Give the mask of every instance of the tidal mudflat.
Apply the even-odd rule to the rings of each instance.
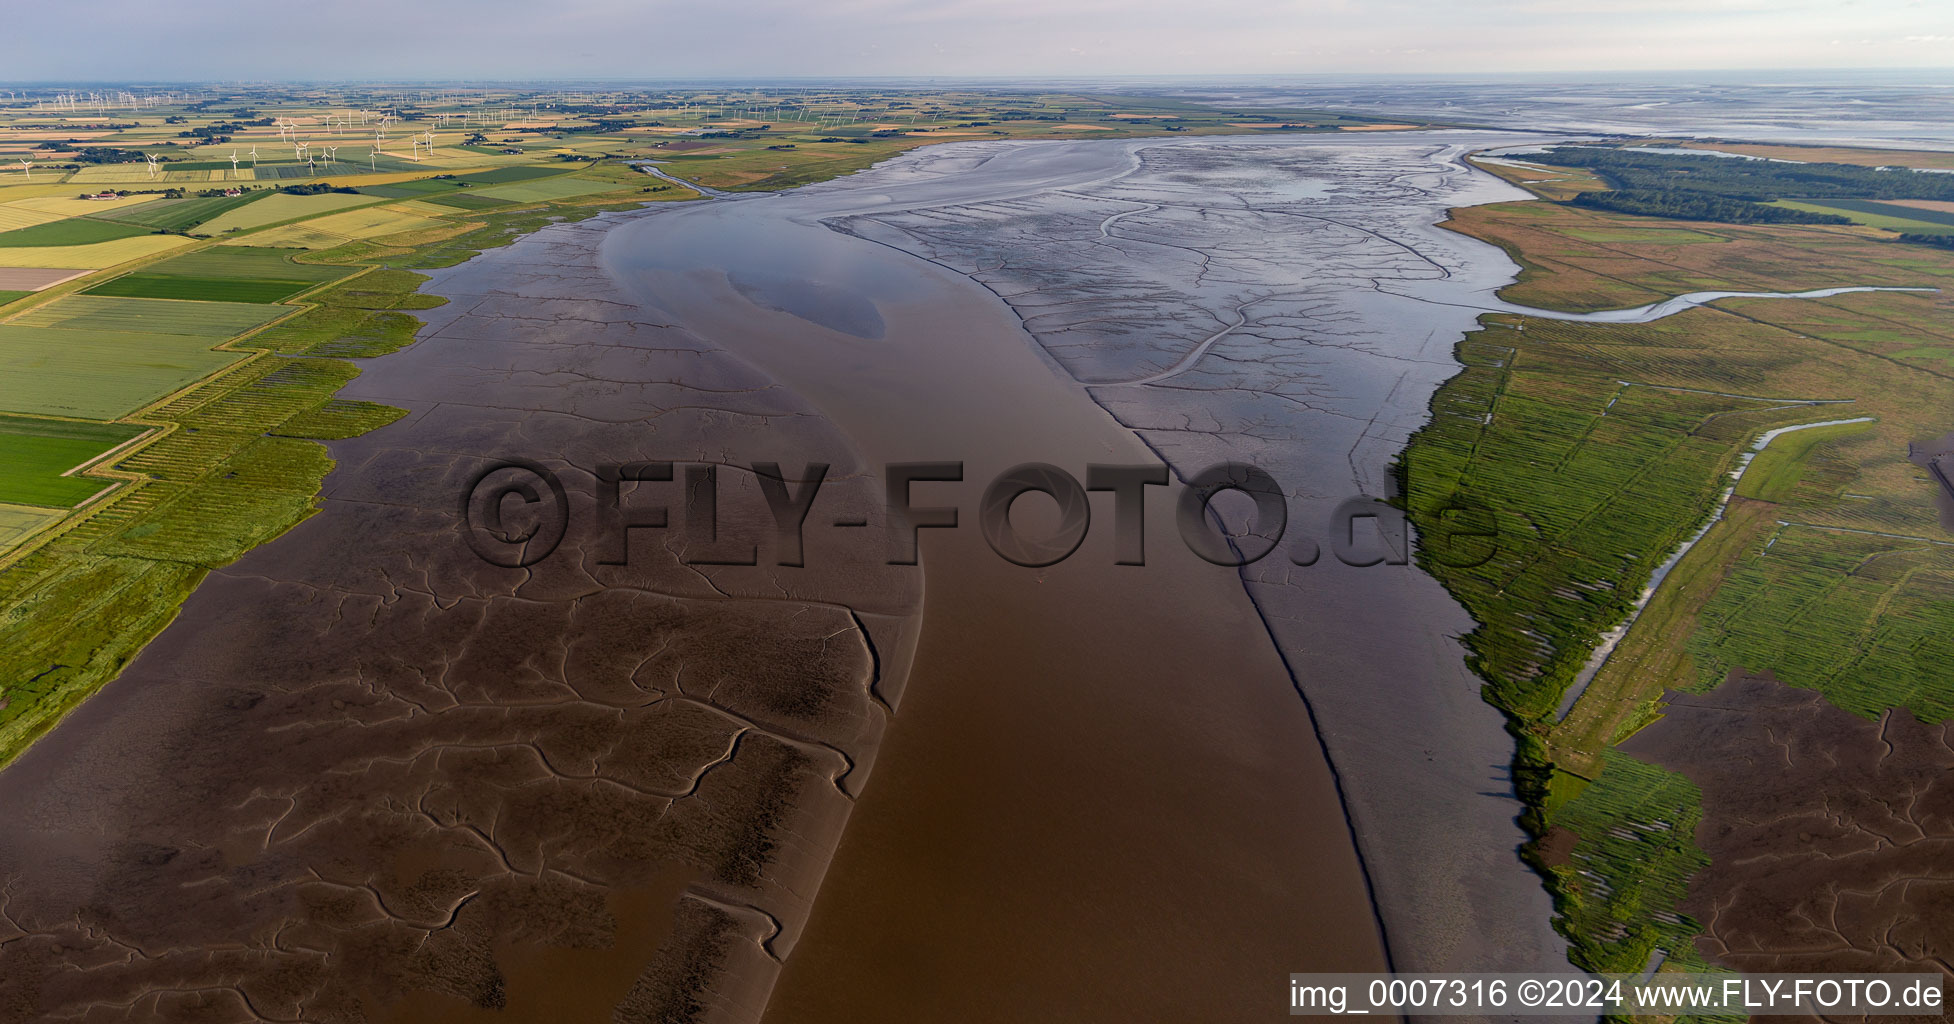
[[[1434,583],[1410,565],[1349,566],[1326,554],[1335,505],[1390,492],[1389,463],[1454,365],[1449,350],[1514,269],[1497,250],[1434,227],[1448,207],[1517,196],[1458,160],[1493,133],[943,146],[795,193],[686,204],[551,228],[439,276],[429,289],[450,298],[410,350],[375,362],[345,394],[409,408],[405,420],[335,448],[321,514],[211,578],[140,660],[0,776],[0,810],[27,824],[0,837],[0,873],[10,878],[0,945],[0,1013],[8,1019],[77,1019],[117,1009],[214,1018],[469,1019],[497,1010],[578,1019],[753,1019],[769,1000],[779,1019],[860,1018],[863,991],[893,1020],[962,1000],[1002,1016],[1129,1009],[1261,1013],[1287,970],[1556,968],[1546,897],[1518,860],[1507,737],[1453,640],[1472,625]],[[1287,488],[1291,530],[1276,553],[1244,571],[1207,564],[1177,543],[1169,488],[1148,489],[1148,565],[1117,566],[1108,512],[1072,559],[1040,570],[1004,562],[972,526],[983,483],[1017,462],[1133,464],[1153,459],[1184,477],[1220,460],[1261,465]],[[483,469],[518,458],[558,476],[572,527],[557,551],[523,569],[487,565],[461,540],[457,501]],[[959,505],[966,528],[924,531],[921,566],[887,564],[880,467],[915,460],[964,462],[964,482],[917,484],[916,505]],[[830,467],[805,530],[805,567],[782,566],[752,464]],[[615,466],[663,462],[720,466],[720,535],[691,530],[686,479],[619,484]],[[603,511],[610,489],[672,519],[621,533]]]
[[[1166,823],[1165,805],[1132,799],[1136,759],[1192,789],[1199,761],[1162,757],[1159,733],[1107,734],[1109,721],[1201,708],[1208,740],[1200,762],[1252,753],[1271,724],[1234,712],[1255,689],[1279,693],[1291,709],[1278,756],[1305,762],[1319,738],[1330,754],[1395,966],[1415,970],[1555,967],[1563,962],[1544,893],[1519,861],[1508,738],[1453,639],[1472,624],[1431,580],[1410,565],[1349,566],[1330,556],[1332,512],[1348,498],[1390,494],[1390,461],[1424,417],[1431,390],[1457,369],[1449,350],[1516,269],[1496,249],[1435,227],[1449,207],[1518,196],[1458,158],[1505,136],[1435,133],[1409,137],[943,145],[795,193],[668,210],[612,232],[605,251],[613,270],[652,306],[765,368],[825,413],[874,459],[964,459],[970,481],[1020,460],[1049,461],[1081,474],[1084,461],[1121,461],[1137,441],[1184,478],[1220,461],[1253,462],[1286,486],[1291,528],[1278,552],[1242,572],[1252,610],[1275,638],[1279,679],[1200,671],[1177,683],[1168,672],[1100,681],[1086,673],[1000,678],[969,672],[971,650],[1012,645],[1037,652],[1042,611],[1005,630],[936,612],[977,574],[1036,579],[979,548],[972,562],[925,547],[928,596],[912,704],[882,757],[887,775],[858,808],[804,945],[773,1004],[782,1020],[842,1016],[864,983],[893,1001],[972,990],[1046,931],[1086,940],[1090,921],[1130,919],[1134,904],[1173,899],[1240,849],[1249,831],[1203,830],[1185,851],[1094,843],[1122,813]],[[1215,567],[1163,561],[1112,571],[1090,543],[1050,575],[1084,574],[1108,594],[1170,576],[1174,586],[1212,579]],[[1023,773],[1022,837],[976,827],[979,794],[1005,769]],[[1213,922],[1237,955],[1280,935],[1246,924],[1260,903],[1206,904],[1183,921]],[[887,322],[881,336],[851,335],[807,282],[873,302]],[[1023,755],[1045,729],[1071,757],[1067,774],[1040,775]],[[1112,617],[1071,602],[1054,643],[1106,629]],[[1183,605],[1165,625],[1182,644],[1204,637],[1218,618]],[[1267,894],[1324,881],[1298,860],[1256,880]],[[1080,408],[1083,394],[1108,417],[1054,429],[1051,410]],[[1089,814],[1077,803],[1113,766],[1127,774]],[[1257,773],[1239,769],[1204,792],[1253,792]],[[1171,552],[1171,514],[1159,509],[1151,551]],[[1117,865],[1147,864],[1151,884],[1129,889]],[[977,485],[930,492],[973,508]],[[1128,934],[1107,957],[1129,956],[1152,937]],[[1040,373],[1007,368],[1016,348],[1030,351]],[[1068,990],[1083,997],[1097,977],[1074,968]],[[766,295],[767,282],[792,280],[798,291]],[[801,340],[825,322],[828,344]],[[1018,899],[1048,881],[1048,898]]]
[[[448,297],[409,350],[374,362],[343,395],[398,404],[411,413],[385,430],[331,445],[337,462],[314,518],[207,579],[171,626],[114,682],[0,774],[0,1019],[351,1020],[652,1020],[757,1017],[779,960],[791,950],[903,676],[921,589],[848,534],[811,536],[808,557],[850,569],[814,578],[766,567],[734,580],[697,561],[705,544],[692,536],[632,531],[628,554],[598,522],[600,467],[649,460],[707,463],[767,458],[784,448],[831,464],[827,496],[879,524],[877,501],[849,444],[808,404],[724,350],[648,316],[608,283],[595,254],[613,218],[552,227],[438,276],[428,289]],[[459,530],[459,499],[484,469],[524,459],[557,475],[574,528],[548,559],[515,569],[478,559]]]

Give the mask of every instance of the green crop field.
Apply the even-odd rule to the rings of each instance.
[[[290,311],[286,308],[230,303],[72,295],[31,309],[9,322],[15,326],[180,335],[213,339],[213,343],[259,326]]]
[[[205,279],[188,276],[136,273],[122,276],[88,290],[87,295],[189,300],[231,303],[276,303],[313,286],[316,282],[287,280],[223,278]]]
[[[361,193],[383,198],[412,198],[453,191],[465,187],[462,183],[454,180],[431,179],[413,181],[360,186]]]
[[[477,185],[502,184],[527,181],[561,175],[563,171],[557,168],[530,166],[512,166],[471,173],[464,176],[465,180]]]
[[[120,417],[239,359],[241,353],[213,351],[208,338],[109,331],[49,329],[0,324],[0,411],[106,420]]]
[[[577,178],[553,178],[549,179],[494,186],[479,190],[471,194],[516,202],[530,202],[574,198],[605,192],[618,191],[623,187],[619,183],[586,180]]]
[[[0,233],[0,247],[11,248],[72,246],[88,245],[152,233],[151,228],[136,224],[116,223],[86,218],[74,218],[40,224]]]
[[[292,258],[304,254],[305,250],[246,246],[219,246],[188,253],[145,266],[142,272],[153,275],[205,278],[264,279],[317,282],[334,280],[352,273],[350,269],[340,266],[295,263]]]
[[[421,201],[464,210],[481,210],[505,205],[509,205],[509,201],[481,194],[465,192],[432,194],[421,197]]]
[[[0,445],[7,453],[7,459],[0,466],[0,503],[65,508],[86,500],[110,485],[108,480],[62,475],[143,433],[143,428],[118,424],[90,423],[0,415]]]

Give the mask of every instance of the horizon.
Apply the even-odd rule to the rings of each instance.
[[[538,16],[508,3],[406,9],[360,0],[340,4],[329,14],[234,21],[220,5],[199,2],[162,9],[119,0],[89,8],[87,47],[64,53],[44,42],[75,30],[69,11],[33,6],[9,15],[15,29],[0,47],[0,64],[20,81],[445,81],[480,78],[483,68],[497,68],[497,81],[796,78],[1141,77],[1311,75],[1604,74],[1668,72],[1954,68],[1954,10],[1913,0],[1859,0],[1845,5],[1805,4],[1786,9],[1753,0],[1594,0],[1574,8],[1531,0],[1496,0],[1462,9],[1428,0],[1392,0],[1364,5],[1314,0],[1279,10],[1235,0],[1194,10],[1172,3],[1077,0],[1055,5],[993,0],[927,5],[908,0],[857,0],[816,10],[762,0],[749,0],[730,10],[642,9],[600,0],[566,0]]]

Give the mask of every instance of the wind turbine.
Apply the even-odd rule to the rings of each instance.
[[[370,149],[370,165],[372,170],[377,172],[377,147]]]
[[[232,168],[232,177],[236,179],[237,173],[237,166],[239,158],[238,151],[234,149],[229,158]]]
[[[27,159],[20,159],[19,162],[27,179],[31,181],[31,167],[34,162]]]
[[[158,163],[156,155],[152,154],[145,154],[145,158],[147,162],[149,179],[154,179],[156,175],[158,167]]]
[[[249,156],[252,161],[254,168],[258,165],[258,155],[256,147],[254,142],[250,151]]]

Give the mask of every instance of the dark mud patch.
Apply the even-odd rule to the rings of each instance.
[[[1909,446],[1909,460],[1927,470],[1936,490],[1936,505],[1940,512],[1940,526],[1947,531],[1954,534],[1954,432],[1935,441],[1917,442]]]
[[[1554,826],[1539,842],[1537,849],[1541,862],[1550,867],[1560,867],[1571,863],[1573,853],[1580,840],[1579,834],[1562,826]]]
[[[1704,816],[1695,836],[1712,863],[1693,880],[1683,909],[1706,927],[1698,946],[1712,960],[1745,972],[1940,972],[1954,977],[1954,750],[1948,725],[1925,725],[1901,708],[1870,721],[1837,708],[1812,691],[1790,688],[1767,676],[1735,674],[1707,695],[1669,692],[1666,716],[1621,745],[1626,753],[1683,773],[1702,790]]]

